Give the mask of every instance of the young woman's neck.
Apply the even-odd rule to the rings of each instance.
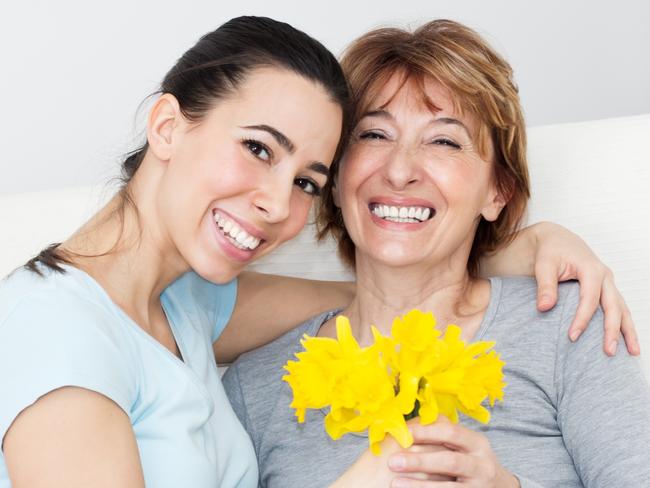
[[[119,209],[123,198],[118,194],[100,211],[62,245],[63,249],[70,252],[73,264],[91,275],[107,292],[114,302],[140,323],[145,324],[150,322],[149,317],[160,310],[159,296],[165,288],[189,268],[166,235],[156,215],[155,197],[158,179],[155,165],[148,165],[146,159],[128,186],[136,209],[127,202],[124,206],[123,217],[121,221]]]
[[[357,282],[356,297],[343,313],[350,318],[355,335],[362,344],[367,344],[373,341],[369,325],[375,325],[383,334],[389,334],[393,319],[413,309],[433,312],[441,329],[452,322],[464,328],[464,335],[469,338],[473,336],[479,326],[490,297],[490,287],[488,281],[471,278],[466,268],[467,259],[457,256],[440,263],[433,263],[427,266],[422,263],[407,267],[392,267],[383,265],[358,255],[356,268],[357,272]]]

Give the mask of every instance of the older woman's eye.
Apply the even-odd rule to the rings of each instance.
[[[366,132],[362,132],[359,136],[359,139],[374,140],[386,139],[385,135],[383,133],[376,131],[364,131]]]
[[[439,139],[435,139],[435,140],[431,142],[436,145],[446,146],[452,148],[457,149],[461,149],[461,146],[452,140],[447,138],[441,138]]]
[[[263,161],[267,162],[271,160],[272,154],[271,150],[264,144],[258,141],[251,139],[244,139],[242,142],[253,155],[259,159]]]
[[[322,190],[321,187],[312,180],[308,178],[301,177],[294,180],[294,184],[298,187],[305,193],[312,196],[317,197],[315,196],[320,196]]]

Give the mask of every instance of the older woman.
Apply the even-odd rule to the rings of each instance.
[[[362,36],[347,52],[342,63],[359,104],[351,143],[339,167],[334,167],[333,189],[322,208],[323,234],[332,233],[338,240],[342,256],[357,269],[356,297],[342,313],[350,318],[356,339],[363,345],[372,342],[371,323],[388,335],[393,318],[414,308],[433,311],[441,324],[458,323],[466,340],[494,340],[506,363],[506,401],[496,406],[488,427],[464,420],[460,426],[441,421],[429,427],[413,426],[414,437],[421,446],[440,446],[423,456],[415,447],[390,457],[394,478],[383,468],[384,459],[372,460],[364,453],[368,440],[354,434],[332,442],[323,429],[324,411],[308,411],[305,424],[297,425],[290,410],[291,390],[281,380],[283,364],[301,349],[299,341],[303,334],[333,337],[336,310],[321,314],[269,345],[240,358],[228,371],[223,382],[236,412],[252,438],[260,466],[261,487],[328,486],[352,465],[335,486],[387,486],[392,478],[392,486],[591,486],[639,486],[650,478],[650,457],[645,449],[650,439],[650,394],[637,361],[622,351],[610,360],[598,352],[602,338],[603,312],[598,311],[580,342],[570,342],[566,334],[579,301],[579,284],[569,283],[559,287],[559,306],[544,316],[535,309],[535,283],[528,278],[478,278],[478,258],[500,247],[521,221],[529,194],[524,123],[510,66],[470,29],[451,21],[433,21],[411,33],[396,29],[381,29]],[[447,476],[456,482],[437,484],[433,476]],[[362,484],[349,473],[366,474]],[[410,478],[416,472],[430,481]]]

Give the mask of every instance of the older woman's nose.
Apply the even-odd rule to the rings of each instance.
[[[420,180],[420,169],[416,152],[409,148],[404,146],[400,146],[390,153],[384,167],[384,179],[391,187],[397,190],[403,189]]]

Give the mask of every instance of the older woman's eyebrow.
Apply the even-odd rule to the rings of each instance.
[[[372,110],[367,112],[363,114],[362,118],[371,117],[390,118],[390,119],[394,118],[392,114],[388,111],[384,109],[375,109],[377,110]]]
[[[439,117],[441,118],[436,118],[432,120],[432,124],[443,124],[456,125],[462,128],[467,134],[471,138],[472,136],[470,131],[466,125],[459,120],[449,117]]]
[[[278,143],[281,146],[291,154],[295,153],[295,147],[291,140],[285,135],[281,132],[273,127],[265,124],[258,125],[254,125],[241,127],[241,128],[248,129],[259,130],[264,131],[270,134]]]

